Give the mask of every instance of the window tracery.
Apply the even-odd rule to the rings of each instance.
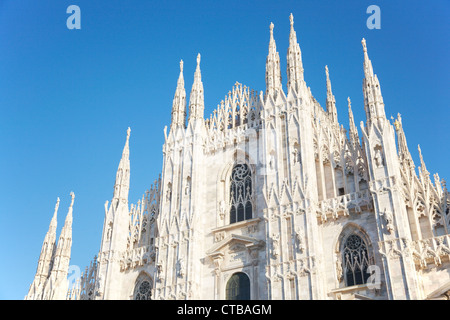
[[[136,285],[134,295],[134,300],[151,300],[151,290],[152,286],[151,284],[151,280],[146,277],[136,283]]]
[[[369,264],[369,259],[367,246],[363,239],[359,236],[355,234],[351,234],[346,240],[344,246],[342,254],[342,259],[343,271],[346,285],[349,286],[365,284],[370,275],[367,271]]]
[[[252,185],[251,172],[249,166],[246,164],[236,164],[233,168],[230,179],[231,183],[230,188],[230,223],[233,223],[245,220],[251,219],[252,217],[253,206],[252,201]]]

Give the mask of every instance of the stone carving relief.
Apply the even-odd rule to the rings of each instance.
[[[166,195],[166,201],[169,202],[171,201],[172,193],[172,184],[169,182],[167,186]]]
[[[387,210],[387,208],[385,208],[383,214],[382,212],[382,216],[385,222],[385,225],[386,229],[390,235],[391,234],[393,230],[394,232],[393,216],[391,211]]]
[[[272,235],[272,253],[273,257],[277,258],[279,256],[280,252],[279,246],[280,234],[278,233]]]
[[[382,149],[381,145],[377,144],[374,149],[374,155],[375,153],[374,159],[376,167],[379,168],[384,166],[384,161],[383,156]]]
[[[179,277],[183,278],[185,275],[185,262],[183,258],[180,258],[177,263],[177,268],[178,272],[177,273]]]
[[[226,201],[223,200],[219,201],[218,206],[218,211],[220,220],[224,220],[226,212],[226,207],[225,202]]]
[[[305,249],[305,237],[303,232],[299,229],[297,229],[295,234],[295,238],[298,251],[302,254]]]

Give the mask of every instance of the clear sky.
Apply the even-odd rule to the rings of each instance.
[[[274,34],[281,61],[283,85],[286,89],[286,57],[289,33],[289,13],[293,13],[297,35],[302,52],[306,82],[321,105],[325,105],[326,87],[324,67],[328,64],[340,122],[348,129],[347,96],[351,97],[356,122],[365,121],[362,93],[363,65],[362,37],[366,38],[369,55],[380,81],[388,118],[401,112],[409,148],[418,167],[419,163],[417,148],[419,143],[429,172],[450,181],[449,85],[450,25],[448,0],[420,1],[365,0],[345,1],[328,0],[262,1],[215,1],[23,0],[0,0],[0,149],[3,155],[0,159],[0,299],[23,299],[34,277],[43,239],[48,229],[57,197],[61,199],[59,211],[57,237],[62,227],[70,201],[69,191],[75,192],[72,256],[71,263],[83,269],[99,251],[104,215],[104,203],[112,197],[115,177],[126,135],[126,128],[131,127],[130,149],[131,177],[130,203],[136,203],[162,171],[163,128],[170,125],[172,101],[179,72],[179,60],[184,59],[184,75],[188,97],[192,85],[197,53],[202,53],[201,66],[207,117],[237,81],[258,91],[265,90],[265,61],[268,50],[270,21],[275,25]],[[66,26],[68,5],[78,5],[81,10],[81,30],[69,30]],[[366,25],[368,5],[377,4],[381,10],[381,29],[369,30]]]

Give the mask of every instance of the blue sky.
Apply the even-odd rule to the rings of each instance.
[[[0,147],[3,155],[0,160],[0,257],[0,299],[23,299],[33,279],[43,239],[47,231],[57,197],[61,199],[58,220],[58,237],[70,202],[69,191],[75,191],[72,256],[71,264],[83,269],[99,251],[104,213],[104,202],[112,197],[114,180],[128,128],[132,128],[130,142],[131,178],[130,203],[136,203],[159,175],[162,165],[163,128],[170,125],[172,101],[178,75],[180,58],[184,60],[184,74],[188,96],[192,85],[197,53],[202,53],[201,66],[207,117],[237,81],[258,91],[265,90],[265,61],[268,49],[270,21],[275,24],[274,35],[280,55],[283,83],[286,88],[286,57],[289,33],[289,13],[293,13],[304,64],[306,81],[316,99],[324,106],[326,94],[324,66],[328,64],[340,122],[348,129],[347,96],[351,97],[356,122],[365,121],[362,94],[363,65],[362,37],[366,38],[370,58],[380,81],[388,118],[401,113],[409,147],[417,166],[419,162],[417,148],[420,143],[429,173],[438,172],[441,178],[450,179],[449,87],[450,23],[448,16],[450,5],[447,0],[424,1],[334,1],[219,1],[17,0],[0,0]],[[66,8],[73,3],[81,8],[81,30],[68,30]],[[366,8],[373,3],[381,8],[381,30],[368,30]]]

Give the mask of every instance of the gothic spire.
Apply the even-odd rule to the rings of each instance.
[[[113,201],[116,200],[128,201],[128,197],[130,176],[130,172],[129,149],[129,141],[131,129],[129,127],[127,130],[127,136],[125,145],[122,153],[122,157],[120,161],[116,175],[116,179],[114,189],[113,197]]]
[[[65,223],[61,231],[58,241],[53,263],[52,274],[57,277],[60,272],[67,274],[70,260],[72,237],[73,207],[75,195],[72,191],[70,194],[71,198],[71,202],[65,221]]]
[[[185,122],[186,120],[186,93],[184,85],[183,68],[183,59],[180,62],[180,72],[174,97],[173,101],[172,114],[172,118],[171,127],[178,126],[185,128],[186,126]]]
[[[331,83],[329,76],[329,71],[327,66],[325,66],[326,78],[327,96],[326,101],[326,105],[327,111],[333,122],[336,123],[338,122],[337,117],[337,111],[336,107],[335,98],[332,92]]]
[[[65,222],[58,241],[55,254],[53,258],[53,263],[51,273],[47,280],[41,297],[46,300],[61,300],[66,299],[68,284],[67,278],[70,262],[72,239],[72,223],[73,219],[72,214],[75,195],[71,191],[71,202]]]
[[[69,207],[68,213],[65,220],[65,224],[63,228],[63,229],[67,227],[68,228],[71,230],[73,218],[73,208],[75,196],[74,192],[72,192],[70,193],[71,199],[71,203]]]
[[[190,95],[189,106],[189,121],[192,119],[204,119],[204,101],[203,84],[201,78],[200,61],[201,57],[199,52],[197,59],[197,65],[196,70],[194,76],[194,80],[192,88]]]
[[[53,216],[50,223],[48,231],[46,235],[42,246],[41,253],[39,258],[37,271],[35,277],[36,281],[36,285],[43,284],[48,277],[51,271],[52,259],[55,252],[56,246],[56,240],[57,218],[57,214],[59,206],[60,200],[58,196],[55,207]]]
[[[429,180],[429,176],[430,174],[427,170],[422,154],[421,149],[419,144],[418,147],[418,148],[420,160],[421,165],[419,169],[419,174],[422,180],[422,181]]]
[[[282,90],[281,78],[280,63],[279,54],[276,50],[276,44],[273,35],[273,31],[274,25],[272,22],[270,25],[270,31],[269,52],[266,61],[266,96],[270,95],[276,98],[277,92]]]
[[[54,212],[54,213],[50,223],[49,229],[47,234],[54,234],[56,233],[57,223],[57,214],[59,207],[60,200],[58,196],[57,201],[55,205]]]
[[[372,64],[370,59],[369,58],[367,50],[366,40],[363,38],[361,43],[362,43],[364,55],[364,64],[363,62],[365,78],[373,78],[374,76],[374,74]]]
[[[356,145],[359,145],[359,137],[357,128],[354,121],[354,118],[351,106],[351,101],[349,96],[348,99],[348,108],[349,120],[350,132],[349,130],[350,141],[355,149]]]
[[[365,109],[367,120],[368,125],[375,122],[386,121],[384,104],[382,96],[381,91],[380,85],[377,77],[374,73],[371,61],[369,58],[365,39],[363,37],[362,42],[364,54],[364,61],[363,65],[365,78],[363,80],[363,89]]]
[[[288,92],[291,87],[298,92],[300,83],[304,81],[304,71],[302,62],[301,51],[298,43],[296,33],[294,29],[294,20],[291,12],[290,17],[290,25],[289,46],[287,56],[287,84]]]
[[[414,168],[414,163],[411,155],[408,148],[405,134],[402,125],[402,121],[401,116],[402,115],[398,114],[394,124],[397,133],[398,147],[398,154],[400,162],[400,163],[404,163],[406,160],[406,162],[410,167]]]

